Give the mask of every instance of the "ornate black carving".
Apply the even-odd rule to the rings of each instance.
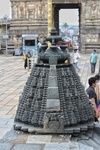
[[[84,88],[80,81],[80,79],[75,70],[73,66],[70,62],[70,57],[67,51],[65,43],[61,38],[61,37],[57,35],[56,29],[53,27],[51,31],[51,35],[45,39],[39,52],[39,57],[38,62],[33,68],[28,79],[25,87],[24,88],[22,95],[20,96],[18,108],[15,118],[15,129],[18,129],[16,124],[20,122],[22,126],[26,123],[27,125],[27,129],[29,124],[30,125],[34,128],[37,127],[39,128],[33,129],[38,132],[61,133],[65,132],[66,133],[73,133],[77,130],[73,130],[78,126],[80,128],[79,132],[80,131],[85,128],[88,129],[88,127],[90,123],[93,128],[93,109],[88,99],[84,90]],[[61,46],[60,47],[60,48],[56,45],[59,40],[63,41]],[[47,48],[46,40],[47,41],[51,42],[51,47]],[[65,62],[66,58],[68,60],[66,64]],[[68,130],[67,129],[67,128],[71,128],[72,129]]]

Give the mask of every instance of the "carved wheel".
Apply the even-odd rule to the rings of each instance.
[[[60,125],[58,121],[50,121],[48,125],[49,129],[59,129]]]

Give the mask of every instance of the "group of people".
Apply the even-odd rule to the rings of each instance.
[[[95,69],[96,67],[97,61],[99,57],[98,52],[97,54],[96,50],[92,50],[94,51],[90,54],[90,63],[91,69],[90,67],[91,73],[91,74],[95,73]],[[74,49],[73,60],[73,64],[75,68],[75,70],[79,72],[80,70],[79,66],[78,65],[78,61],[80,58],[80,54],[79,54],[77,49]]]
[[[93,106],[95,114],[95,121],[96,121],[100,120],[100,75],[98,74],[96,75],[95,76],[88,79],[88,82],[89,86],[86,91],[88,96],[89,96],[89,99]],[[95,70],[98,58],[99,58],[99,56],[96,51],[97,50],[93,50],[93,51],[90,55],[90,63],[91,69],[90,67],[91,73],[91,74],[95,73]],[[74,49],[73,60],[73,64],[75,68],[75,70],[79,72],[80,70],[80,68],[78,66],[78,61],[80,58],[80,54],[79,54],[77,49]]]
[[[88,96],[90,101],[92,103],[94,110],[94,112],[95,116],[94,114],[95,118],[94,116],[95,121],[100,121],[100,76],[98,73],[97,75],[88,79],[88,82],[89,86],[86,90]]]
[[[96,63],[97,63],[97,59],[99,58],[99,55],[97,54],[96,50],[93,51],[93,53],[91,53],[91,55],[90,55],[91,74],[95,73]],[[78,51],[78,49],[74,49],[74,53],[73,53],[73,56],[72,56],[73,58],[72,59],[73,59],[73,65],[74,65],[75,69],[78,72],[80,71],[80,69],[78,65],[78,62],[80,58],[80,55]],[[27,51],[26,55],[24,56],[24,61],[26,62],[24,63],[24,67],[26,69],[27,66],[27,58],[30,58],[31,57],[30,51]],[[40,46],[40,45],[39,45]],[[40,48],[40,47],[39,48]]]

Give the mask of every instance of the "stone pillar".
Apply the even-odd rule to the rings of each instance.
[[[99,40],[100,28],[99,30],[100,23],[100,19],[99,15],[100,9],[99,11],[100,6],[100,2],[98,1],[86,1],[83,3],[82,1],[82,5],[81,20],[81,24],[82,22],[81,26],[82,30],[81,31],[81,43],[82,47],[81,48],[82,52],[89,53],[95,49],[98,51],[99,51],[100,43],[99,45]]]
[[[13,7],[14,5],[12,0],[11,3],[11,7],[12,15],[12,19],[14,16],[13,11]]]
[[[80,30],[80,48],[81,52],[85,53],[85,6],[86,6],[85,2],[82,2],[81,8],[81,12],[79,12],[80,14],[80,26],[79,24]]]
[[[50,31],[51,30],[52,24],[52,0],[48,0],[48,36]]]

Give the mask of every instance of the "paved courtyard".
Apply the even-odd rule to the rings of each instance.
[[[26,81],[30,73],[31,72],[24,69],[24,68],[22,56],[14,56],[10,55],[8,56],[0,55],[0,150],[48,150],[69,150],[68,148],[68,144],[70,139],[70,135],[58,135],[60,136],[54,135],[33,135],[16,131],[13,130],[14,119],[16,112],[18,104],[19,98],[19,96],[22,92]],[[80,70],[79,75],[82,82],[86,89],[87,85],[88,87],[87,81],[90,76],[91,76],[90,71],[89,54],[81,54],[81,58],[79,62]],[[94,74],[98,73],[99,64],[98,62],[96,68],[96,73]],[[78,146],[74,144],[74,146],[73,150],[78,150],[77,148]],[[80,147],[85,147],[81,145],[80,143]],[[89,148],[88,150],[93,150]]]

